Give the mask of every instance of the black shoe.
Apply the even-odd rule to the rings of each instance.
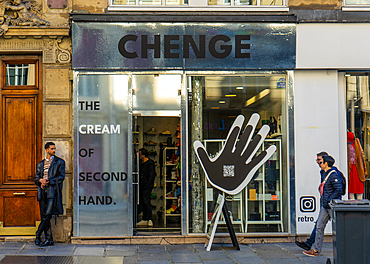
[[[312,248],[309,246],[304,242],[295,241],[295,244],[301,248],[308,251],[309,250]]]
[[[41,242],[40,237],[38,236],[36,236],[35,241],[35,245],[40,246]]]
[[[54,244],[53,240],[47,239],[39,246],[43,247],[48,246],[54,246]]]

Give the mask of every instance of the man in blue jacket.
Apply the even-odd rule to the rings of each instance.
[[[300,247],[305,250],[310,250],[312,246],[315,241],[316,229],[316,222],[310,236],[305,242],[301,241],[295,241],[296,245]],[[329,156],[327,152],[319,152],[317,155],[317,157],[316,161],[320,168],[320,164],[323,160],[324,155],[325,156]],[[321,170],[320,171],[321,180],[320,183],[324,181],[325,177],[324,176],[325,171]],[[339,171],[337,167],[333,166],[332,169],[336,170],[339,176],[341,172]],[[343,184],[341,177],[338,178],[340,178],[340,182],[342,185],[343,186],[344,182]]]
[[[303,255],[304,254],[308,256],[314,257],[318,256],[322,249],[324,236],[324,230],[326,225],[330,218],[331,210],[329,203],[332,199],[337,199],[341,197],[342,193],[342,185],[340,176],[336,170],[332,168],[335,162],[334,158],[330,156],[324,156],[322,161],[319,165],[323,173],[324,180],[323,193],[320,200],[320,210],[317,222],[316,223],[316,228],[315,241],[310,250],[303,251]]]

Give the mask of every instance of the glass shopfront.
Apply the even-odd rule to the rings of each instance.
[[[208,184],[195,156],[192,145],[195,140],[202,141],[210,155],[215,155],[223,145],[233,120],[242,113],[247,121],[254,112],[261,116],[256,131],[264,124],[269,124],[271,129],[261,149],[265,149],[272,144],[276,145],[277,151],[259,170],[246,188],[239,195],[225,196],[235,230],[242,233],[271,232],[288,232],[288,200],[289,191],[287,165],[287,94],[289,70],[295,68],[295,26],[288,24],[273,25],[255,24],[110,23],[73,23],[74,113],[75,146],[74,153],[74,236],[118,236],[159,232],[175,232],[183,235],[206,232],[213,212],[217,191]],[[145,147],[156,165],[156,178],[151,197],[152,212],[154,225],[142,227],[135,225],[143,218],[135,212],[138,207],[138,149]],[[110,225],[103,227],[108,218]],[[226,227],[221,220],[220,229]]]

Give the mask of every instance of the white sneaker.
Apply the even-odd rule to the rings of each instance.
[[[147,225],[149,226],[147,227],[153,227],[153,223],[152,220],[149,220]]]
[[[136,224],[138,225],[136,226],[147,226],[148,225],[148,221],[146,220],[142,220]]]

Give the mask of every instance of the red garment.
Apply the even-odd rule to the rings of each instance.
[[[366,166],[364,162],[364,157],[362,148],[358,139],[356,139],[353,133],[347,131],[347,147],[348,169],[349,182],[348,187],[348,193],[360,194],[364,193],[364,187],[365,175],[367,175]]]
[[[359,180],[357,169],[355,164],[350,164],[351,168],[349,177],[348,192],[349,193],[359,194],[363,194],[364,192],[364,183]]]

